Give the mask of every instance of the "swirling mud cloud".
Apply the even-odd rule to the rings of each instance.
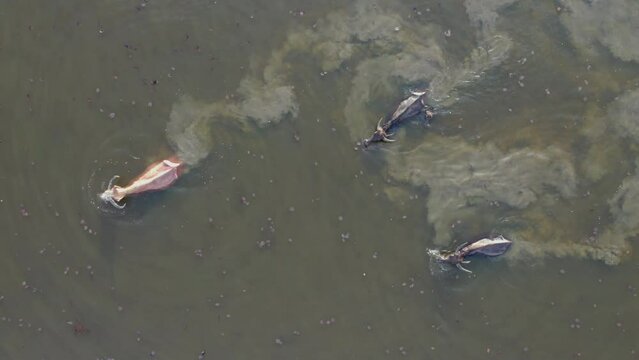
[[[499,29],[500,14],[517,0],[468,0],[464,2],[470,26],[475,29],[476,47],[468,49],[464,61],[457,61],[443,50],[443,28],[406,18],[390,1],[354,1],[348,8],[336,11],[319,20],[310,28],[291,30],[282,45],[271,52],[263,68],[249,73],[240,82],[236,90],[238,97],[211,102],[202,101],[183,96],[174,104],[167,129],[168,138],[180,157],[193,166],[207,156],[216,140],[211,127],[217,122],[228,121],[249,132],[256,127],[267,127],[286,118],[295,119],[301,110],[290,75],[294,65],[288,62],[291,54],[301,54],[314,60],[319,72],[339,71],[348,62],[350,85],[344,104],[342,122],[355,142],[369,133],[379,116],[371,110],[371,104],[390,96],[397,98],[409,90],[429,86],[432,100],[440,107],[453,107],[460,99],[457,93],[462,87],[482,81],[482,74],[507,62],[514,44],[509,35]],[[570,154],[558,147],[503,149],[488,141],[477,145],[456,137],[450,138],[429,134],[422,143],[407,151],[390,150],[379,154],[385,158],[387,175],[402,186],[430,190],[425,205],[428,210],[428,221],[435,230],[434,244],[448,246],[452,240],[451,226],[458,220],[479,219],[509,233],[518,243],[507,257],[518,259],[523,257],[568,256],[596,259],[611,264],[618,264],[629,247],[626,239],[639,233],[639,208],[634,205],[639,195],[639,175],[629,175],[608,203],[615,220],[593,238],[586,241],[568,232],[548,209],[562,210],[576,198],[579,187],[578,165]],[[562,0],[570,11],[560,16],[576,44],[591,44],[594,40],[609,47],[613,54],[623,60],[639,60],[632,46],[620,46],[629,30],[626,25],[616,25],[623,9],[630,14],[639,11],[639,6],[630,1],[616,0],[621,9],[599,9],[599,5],[576,0]],[[616,129],[625,134],[638,133],[636,99],[634,92],[619,99],[608,114],[617,118]],[[507,227],[494,208],[496,204],[508,209],[509,221],[519,225]],[[597,180],[597,166],[590,165],[591,180]],[[607,15],[603,18],[594,15],[600,11]]]

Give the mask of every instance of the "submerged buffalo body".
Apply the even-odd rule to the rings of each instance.
[[[426,114],[427,118],[431,118],[433,115],[433,108],[426,104],[426,91],[420,92],[415,92],[411,91],[411,95],[400,103],[397,108],[387,120],[381,118],[378,123],[375,131],[371,137],[364,140],[364,146],[368,146],[370,143],[379,142],[392,142],[395,141],[389,138],[392,134],[388,132],[392,127],[402,122],[423,112]]]
[[[479,254],[492,257],[502,255],[509,249],[513,242],[501,236],[494,238],[485,238],[472,242],[463,244],[454,251],[445,251],[429,250],[429,254],[433,256],[438,260],[444,262],[454,265],[460,269],[467,272],[471,272],[463,267],[462,265],[470,262],[464,258],[474,255]]]
[[[141,174],[124,187],[112,184],[119,176],[114,176],[109,183],[108,188],[103,193],[99,195],[100,199],[113,205],[118,208],[124,208],[124,204],[119,204],[125,197],[151,191],[156,191],[165,189],[172,185],[178,178],[181,174],[183,170],[183,164],[178,158],[170,158],[172,159],[163,160],[152,164]]]
[[[485,238],[474,242],[465,244],[458,248],[458,251],[467,256],[476,254],[480,254],[488,256],[498,256],[504,254],[508,250],[512,243],[511,241],[506,239],[502,236],[492,239]]]

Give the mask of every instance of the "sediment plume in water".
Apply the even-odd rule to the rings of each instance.
[[[612,124],[619,135],[627,138],[636,143],[639,143],[639,89],[638,89],[624,93],[608,107],[608,118],[610,123]]]
[[[494,144],[472,145],[459,138],[432,137],[409,152],[396,152],[389,155],[389,176],[397,181],[416,187],[427,187],[429,192],[426,202],[428,220],[435,229],[434,244],[440,247],[446,247],[453,243],[453,230],[457,224],[480,221],[492,227],[482,231],[505,231],[504,235],[516,243],[506,256],[509,260],[538,259],[549,256],[560,257],[575,257],[599,260],[609,264],[618,264],[628,249],[626,238],[639,233],[639,220],[635,220],[639,205],[635,205],[639,199],[639,174],[626,180],[617,195],[610,202],[614,223],[600,234],[584,241],[565,229],[565,224],[556,216],[571,208],[563,205],[576,197],[578,181],[571,156],[559,148],[551,147],[541,150],[525,148],[506,152],[499,150]]]
[[[298,111],[298,105],[293,90],[293,86],[285,85],[280,85],[274,81],[263,81],[253,78],[246,78],[242,80],[237,91],[239,93],[242,100],[235,104],[229,104],[229,108],[232,109],[232,116],[237,120],[249,120],[259,127],[264,127],[270,124],[276,123],[286,116],[297,117]]]
[[[335,14],[326,28],[318,28],[314,38],[316,42],[328,44],[317,48],[324,49],[331,45],[333,38],[340,36],[343,42],[357,40],[347,46],[348,51],[337,53],[332,51],[323,53],[323,63],[325,67],[338,65],[354,53],[353,48],[365,44],[366,49],[374,50],[374,54],[358,63],[344,110],[345,122],[354,140],[367,136],[379,116],[368,110],[371,103],[383,97],[394,97],[403,96],[411,86],[415,90],[428,86],[431,91],[430,97],[443,107],[452,105],[456,100],[454,92],[459,87],[475,81],[484,72],[499,64],[507,58],[511,45],[510,39],[505,35],[490,31],[481,32],[479,47],[471,51],[465,62],[459,64],[450,62],[435,39],[440,37],[441,29],[413,22],[408,22],[381,7],[368,4],[359,4],[352,13]],[[361,28],[344,26],[353,23],[363,23]],[[383,24],[384,26],[370,29],[370,24]],[[346,32],[342,29],[359,29]],[[340,29],[340,34],[334,33],[335,29]]]
[[[609,49],[614,56],[622,60],[639,62],[639,26],[637,22],[639,18],[639,2],[635,0],[619,0],[599,1],[577,0],[561,0],[560,3],[563,8],[561,12],[561,21],[569,32],[574,44],[578,46],[585,51],[591,53],[595,51],[599,45]]]
[[[603,262],[608,265],[618,265],[628,250],[628,246],[624,240],[618,239],[612,239],[606,240],[599,238],[596,244],[588,244],[577,242],[567,242],[555,241],[542,243],[520,239],[516,240],[516,246],[513,247],[508,257],[511,261],[519,261],[527,259],[540,259],[546,257],[554,257],[558,258],[567,257],[598,260]]]
[[[346,61],[354,61],[356,69],[344,111],[346,125],[355,141],[367,135],[377,118],[377,114],[371,114],[367,109],[370,102],[385,96],[403,96],[409,85],[418,90],[432,82],[432,96],[442,100],[442,106],[451,105],[456,99],[450,94],[458,87],[473,81],[483,72],[497,65],[507,57],[512,42],[507,36],[494,33],[493,24],[483,27],[479,46],[470,52],[467,60],[461,64],[448,63],[445,55],[435,40],[442,32],[437,27],[406,20],[382,1],[356,1],[346,9],[334,12],[319,21],[311,28],[291,31],[282,46],[273,51],[262,71],[254,71],[242,80],[237,90],[238,99],[221,101],[213,104],[199,103],[185,100],[176,104],[174,112],[177,119],[181,113],[193,112],[199,116],[189,122],[185,119],[171,120],[176,123],[172,128],[192,131],[199,129],[201,133],[169,131],[169,138],[176,148],[196,152],[188,157],[198,162],[211,142],[197,140],[209,135],[211,123],[224,118],[262,127],[279,122],[284,117],[297,117],[299,108],[293,86],[288,83],[288,73],[291,69],[286,58],[292,53],[308,55],[315,59],[323,71],[335,71]],[[481,13],[495,12],[498,7],[491,3],[488,10]],[[201,108],[186,111],[187,103]],[[481,5],[474,5],[473,9],[483,11]],[[469,14],[474,14],[474,10],[469,10]]]
[[[468,16],[472,24],[479,29],[485,32],[491,33],[495,31],[497,20],[499,16],[499,11],[507,6],[516,2],[518,0],[465,0],[464,4]]]
[[[281,85],[275,79],[263,80],[252,77],[247,77],[241,81],[237,90],[238,94],[238,99],[234,101],[224,100],[218,102],[208,103],[197,101],[188,96],[183,96],[173,105],[166,130],[167,138],[179,157],[191,166],[195,166],[210,153],[215,141],[215,134],[212,129],[216,122],[225,121],[231,121],[240,128],[248,131],[252,126],[265,127],[276,122],[287,116],[297,117],[298,108],[292,86]]]
[[[600,241],[604,241],[611,244],[619,244],[621,250],[628,250],[627,239],[635,237],[639,234],[639,170],[634,174],[625,178],[618,190],[608,202],[613,219],[613,223],[607,228],[601,236]],[[639,163],[635,165],[639,167]]]
[[[609,209],[613,221],[603,232],[599,240],[606,243],[619,245],[620,250],[628,251],[629,247],[628,240],[639,235],[639,162],[636,162],[634,173],[626,177],[614,194],[608,201]],[[625,93],[608,106],[606,121],[615,130],[617,135],[628,139],[635,149],[639,141],[639,88]]]
[[[576,187],[576,176],[568,155],[557,148],[550,148],[543,152],[523,149],[505,153],[492,144],[473,146],[460,138],[433,136],[410,152],[397,152],[389,154],[389,176],[397,180],[416,186],[428,186],[429,193],[426,205],[428,209],[428,221],[434,225],[436,233],[435,244],[440,245],[447,245],[451,239],[450,229],[455,220],[468,216],[495,202],[517,209],[524,209],[536,202],[551,188],[559,197],[570,197],[574,195]]]
[[[344,10],[336,11],[317,21],[313,28],[291,31],[282,46],[272,52],[263,69],[251,72],[240,83],[235,97],[212,103],[199,102],[184,96],[174,105],[167,133],[176,150],[189,164],[196,164],[209,153],[215,137],[210,128],[214,122],[233,121],[249,132],[252,127],[270,126],[287,117],[295,118],[299,111],[295,90],[288,77],[292,65],[287,63],[288,55],[295,53],[312,57],[323,71],[336,71],[347,61],[355,71],[344,109],[344,123],[355,140],[368,136],[380,115],[369,110],[371,104],[387,97],[401,98],[408,89],[429,86],[438,106],[452,106],[459,100],[454,92],[467,84],[480,81],[483,73],[500,65],[507,59],[513,44],[508,35],[498,32],[499,12],[515,0],[466,0],[465,4],[469,20],[476,28],[478,43],[460,64],[444,53],[439,43],[442,31],[437,26],[408,21],[380,1],[357,1]],[[406,187],[428,187],[428,220],[436,230],[435,244],[444,247],[451,245],[451,226],[459,219],[500,221],[505,207],[510,220],[522,225],[506,234],[518,243],[506,257],[514,260],[522,257],[569,256],[597,259],[610,264],[618,263],[627,247],[626,237],[638,234],[638,224],[632,220],[637,212],[632,205],[639,194],[639,175],[629,176],[609,204],[615,221],[590,242],[575,238],[547,209],[562,209],[560,203],[568,202],[576,196],[578,182],[572,156],[554,146],[543,150],[528,148],[502,150],[492,143],[473,145],[458,137],[447,138],[431,135],[422,144],[407,152],[385,152],[389,176]],[[628,95],[628,99],[621,98],[619,114],[633,113],[634,95]],[[634,132],[632,123],[619,122],[620,131]],[[593,182],[601,176],[592,168]]]
[[[438,73],[431,83],[431,97],[438,101],[439,106],[450,106],[457,101],[455,90],[464,85],[477,81],[481,74],[499,65],[507,58],[512,47],[512,40],[505,34],[497,31],[497,20],[499,16],[499,11],[518,0],[465,0],[464,4],[470,22],[478,31],[477,37],[479,41],[478,46],[470,51],[463,64],[451,64],[446,68]]]
[[[178,102],[173,105],[170,115],[170,119],[166,129],[167,137],[177,156],[190,166],[195,166],[203,159],[207,157],[213,146],[209,122],[218,114],[220,110],[215,104],[209,105],[199,103],[187,96],[183,96]]]

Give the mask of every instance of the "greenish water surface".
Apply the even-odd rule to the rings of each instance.
[[[584,1],[473,0],[403,2],[390,0],[320,1],[195,0],[87,1],[2,0],[0,10],[0,359],[616,359],[639,359],[639,259],[635,252],[639,227],[639,42],[639,3],[632,0]],[[171,189],[130,199],[122,211],[101,203],[97,196],[115,173],[126,183],[151,163],[176,153],[189,163],[188,171]],[[362,149],[361,139],[369,136],[380,116],[388,115],[411,89],[432,89],[429,102],[439,110],[429,127],[418,117],[395,130],[397,142]],[[499,233],[514,241],[512,249],[499,259],[473,259],[471,275],[436,264],[425,252]]]

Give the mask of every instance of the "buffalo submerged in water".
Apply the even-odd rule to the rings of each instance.
[[[486,256],[493,257],[504,254],[511,246],[513,242],[501,236],[494,238],[487,238],[465,243],[459,246],[453,251],[428,250],[428,254],[432,256],[439,261],[454,265],[459,269],[472,274],[472,271],[466,269],[461,265],[471,262],[465,259],[467,257],[479,254]]]
[[[411,95],[400,103],[390,118],[388,118],[385,122],[383,116],[379,121],[374,132],[370,138],[364,140],[364,146],[366,147],[372,143],[377,142],[391,142],[396,141],[389,138],[394,134],[387,132],[393,127],[402,122],[423,112],[428,120],[434,116],[434,108],[431,106],[426,104],[426,98],[427,91],[420,92],[411,91]]]
[[[184,170],[183,162],[176,157],[172,157],[152,164],[143,172],[124,187],[112,184],[119,176],[114,176],[110,181],[107,188],[99,197],[102,201],[107,202],[120,209],[124,208],[126,204],[119,204],[125,197],[152,191],[156,191],[165,189],[171,186],[178,178]]]

